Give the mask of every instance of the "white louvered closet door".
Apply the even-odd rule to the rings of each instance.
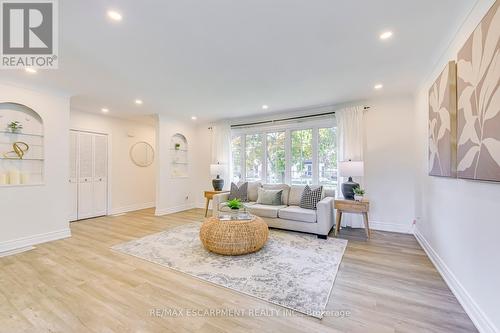
[[[93,182],[93,207],[95,216],[107,215],[107,135],[94,135],[93,138],[94,171]]]
[[[83,219],[95,216],[93,206],[93,163],[94,165],[93,156],[93,134],[80,132],[79,135],[79,153],[78,157],[79,165],[78,200],[78,219]]]
[[[76,138],[75,151],[70,153],[70,156],[76,155],[76,180],[77,188],[74,193],[72,189],[72,195],[76,194],[77,211],[76,218],[71,220],[77,220],[106,215],[107,209],[107,135],[96,134],[92,133],[74,131]],[[72,169],[70,169],[71,178],[73,176]],[[71,144],[73,149],[73,141]],[[70,184],[72,180],[70,177]]]
[[[70,195],[70,221],[74,221],[78,219],[78,133],[74,131],[70,131],[70,177],[69,181]]]

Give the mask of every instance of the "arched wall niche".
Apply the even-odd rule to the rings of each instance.
[[[44,162],[44,130],[43,119],[35,110],[25,105],[13,102],[0,102],[0,186],[17,186],[36,185],[43,184]]]

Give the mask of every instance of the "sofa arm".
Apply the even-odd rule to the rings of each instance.
[[[334,197],[326,197],[319,202],[318,201],[317,207],[317,211],[318,235],[327,235],[333,227],[335,219],[334,208]]]
[[[213,196],[212,201],[212,216],[217,217],[218,215],[218,208],[221,203],[228,201],[229,197],[229,193],[221,193]]]

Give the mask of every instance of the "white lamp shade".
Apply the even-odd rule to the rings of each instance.
[[[225,171],[225,166],[222,164],[211,164],[210,167],[210,174],[213,176],[219,175],[223,175]]]
[[[364,165],[363,161],[344,161],[339,163],[339,176],[342,177],[359,177],[364,175]]]

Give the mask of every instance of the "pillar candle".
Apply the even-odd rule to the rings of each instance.
[[[24,172],[22,173],[21,174],[21,184],[29,184],[30,178],[30,174],[25,172]]]
[[[0,185],[4,185],[8,184],[8,175],[6,173],[2,173],[0,176]]]
[[[15,185],[19,185],[21,183],[20,174],[19,170],[11,170],[9,173],[9,184]]]

